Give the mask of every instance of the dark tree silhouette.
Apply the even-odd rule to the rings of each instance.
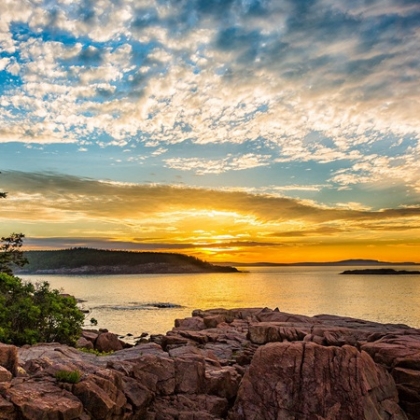
[[[6,192],[0,192],[0,198],[6,198],[7,194]],[[1,171],[0,173],[1,175]]]
[[[1,238],[0,255],[0,273],[3,272],[12,275],[13,273],[13,267],[16,266],[23,267],[28,262],[21,249],[25,235],[20,233],[12,233],[10,236]]]
[[[21,233],[13,233],[9,236],[5,237],[1,237],[0,242],[0,273],[3,272],[9,274],[13,274],[13,266],[17,266],[22,267],[29,261],[25,258],[21,249],[25,235]],[[5,192],[0,192],[0,198],[7,198],[7,193]]]

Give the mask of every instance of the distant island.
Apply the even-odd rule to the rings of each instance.
[[[29,263],[22,268],[17,267],[14,271],[18,274],[73,274],[77,275],[84,274],[151,274],[174,273],[197,273],[220,272],[239,272],[235,267],[214,265],[194,257],[176,253],[140,252],[105,250],[88,248],[73,248],[64,250],[26,251],[25,256]]]
[[[418,263],[410,262],[390,262],[368,259],[349,259],[345,260],[324,262],[306,262],[286,263],[264,262],[245,263],[233,262],[227,262],[223,263],[223,265],[239,267],[244,266],[250,266],[248,267],[257,266],[279,267],[288,266],[332,266],[398,266],[415,265],[419,265]]]
[[[420,271],[402,270],[397,270],[390,268],[381,268],[377,269],[362,269],[350,270],[346,270],[339,274],[350,275],[407,275],[420,274]]]

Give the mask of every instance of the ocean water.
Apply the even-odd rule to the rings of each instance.
[[[98,322],[97,328],[107,328],[111,331],[123,335],[130,333],[137,336],[145,332],[151,334],[165,333],[173,327],[175,318],[189,317],[193,309],[256,307],[278,308],[282,311],[306,315],[327,314],[347,316],[385,323],[401,323],[420,329],[420,275],[381,276],[377,275],[340,275],[347,267],[240,267],[245,272],[229,273],[133,275],[68,276],[58,275],[21,275],[22,279],[33,282],[48,281],[52,287],[83,300],[82,306],[90,312],[86,315],[87,323],[93,316]],[[416,267],[397,267],[397,269],[416,270]],[[367,267],[350,267],[354,269]]]

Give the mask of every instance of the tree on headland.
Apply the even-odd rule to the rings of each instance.
[[[79,338],[84,320],[84,315],[77,307],[77,303],[74,297],[60,294],[58,290],[51,290],[48,281],[37,284],[25,282],[13,275],[13,268],[17,266],[22,267],[28,262],[21,249],[24,237],[23,233],[12,233],[9,237],[1,237],[0,244],[0,342],[10,343],[15,345],[32,344],[39,342],[59,342],[71,345]],[[0,198],[6,198],[7,193],[0,191]]]
[[[1,192],[0,190],[0,198],[6,198],[7,196],[7,192]]]
[[[1,237],[0,254],[0,271],[9,274],[13,274],[13,266],[22,267],[29,262],[24,255],[21,249],[25,235],[21,233],[13,233],[7,237]]]
[[[1,192],[0,190],[0,198],[6,198],[7,194],[7,192]]]
[[[21,233],[13,233],[9,236],[5,237],[1,237],[0,242],[0,273],[3,272],[9,274],[13,274],[13,266],[17,266],[22,267],[29,261],[25,258],[21,249],[25,235]],[[0,192],[0,198],[7,198],[7,192]]]

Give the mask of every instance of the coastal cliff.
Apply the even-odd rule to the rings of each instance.
[[[219,419],[240,420],[290,419],[303,420],[381,420],[418,420],[420,409],[420,330],[403,325],[381,324],[352,318],[324,315],[311,317],[291,314],[265,308],[195,310],[190,318],[176,320],[174,328],[166,334],[139,340],[138,344],[128,349],[113,333],[86,330],[77,345],[104,351],[117,350],[110,354],[99,356],[66,346],[52,343],[20,348],[2,344],[0,349],[0,419],[17,420],[40,420],[46,418],[53,420],[129,420],[133,419],[156,420],[215,420]],[[63,381],[62,371],[70,373],[77,371],[79,376],[73,381]]]

